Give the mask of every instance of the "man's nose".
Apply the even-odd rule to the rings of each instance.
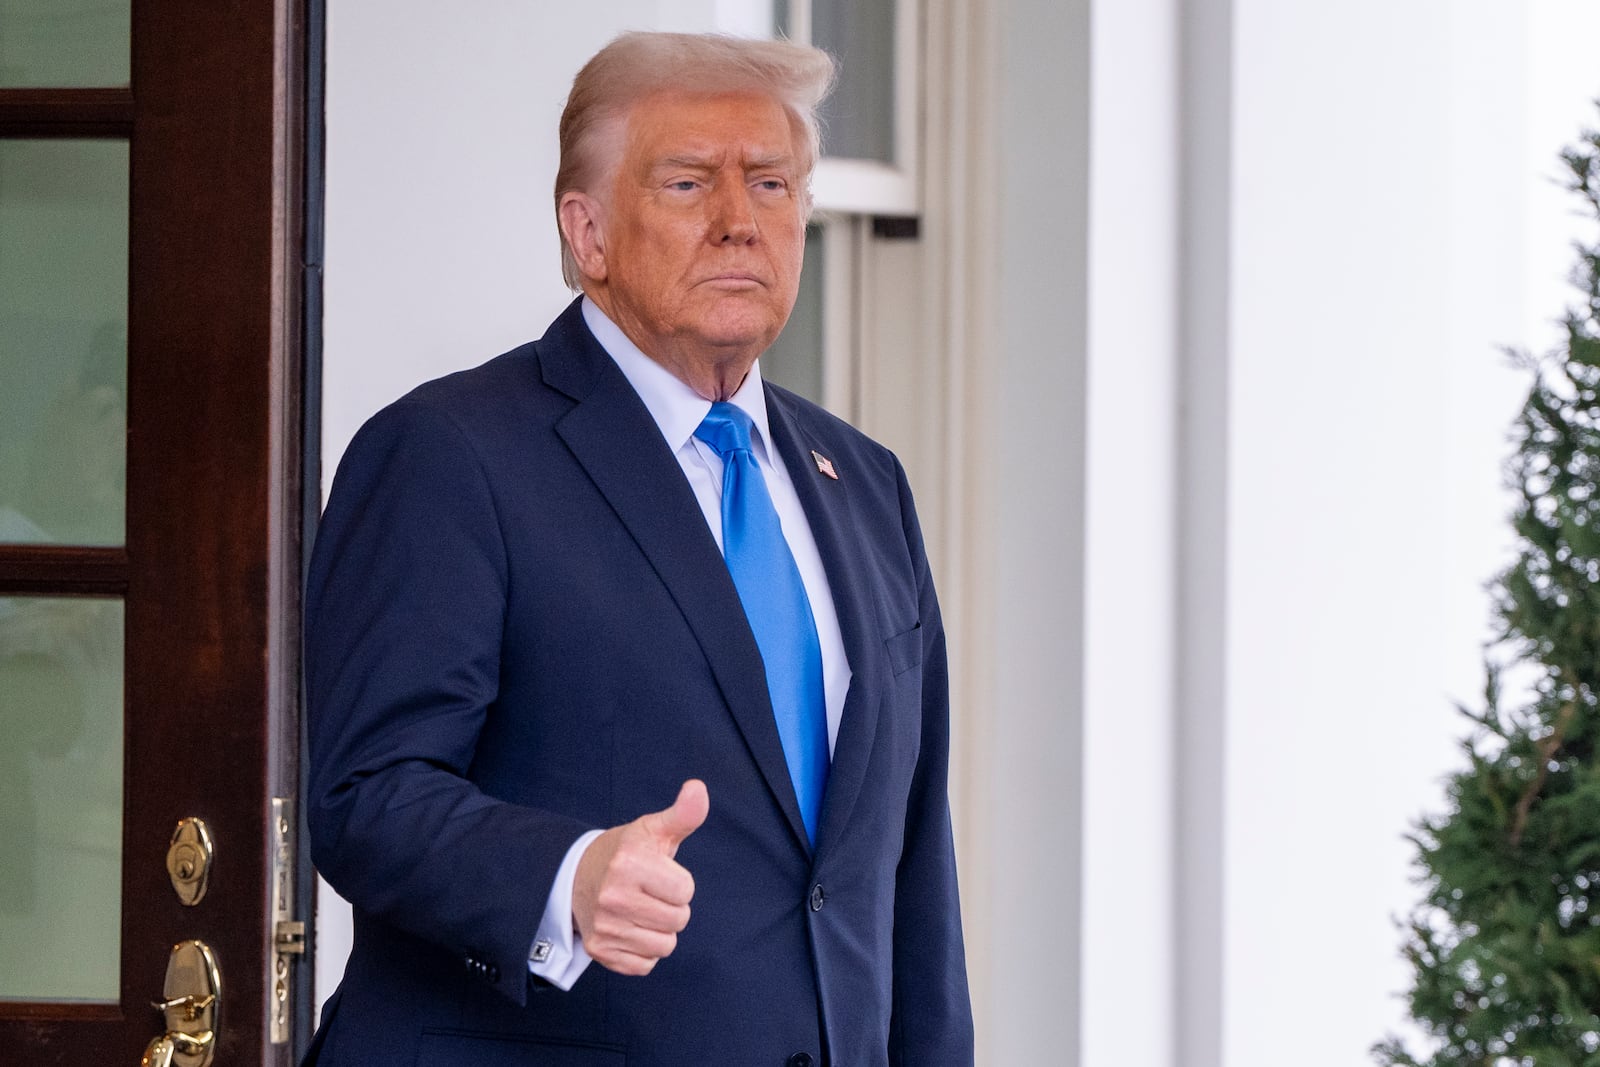
[[[721,188],[716,201],[717,215],[714,221],[714,232],[718,243],[746,244],[754,240],[758,232],[749,192],[741,183],[729,183]]]

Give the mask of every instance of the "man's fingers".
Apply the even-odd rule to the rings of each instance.
[[[689,871],[674,861],[668,860],[661,863],[651,864],[639,872],[638,887],[646,894],[668,905],[685,906],[692,901],[695,889],[694,879]]]
[[[661,958],[670,955],[677,946],[677,934],[635,927],[626,927],[610,934],[603,928],[598,932],[593,945],[587,938],[583,945],[593,958],[603,959],[607,956],[624,952],[646,957]]]
[[[687,926],[691,913],[688,904],[673,904],[643,893],[633,893],[628,899],[608,902],[603,915],[616,924],[614,930],[634,927],[663,932],[676,933],[681,931]]]
[[[681,842],[703,824],[709,813],[709,796],[705,784],[696,778],[684,782],[674,803],[669,809],[643,816],[639,821],[652,836],[667,856],[674,856]]]
[[[614,949],[597,954],[591,951],[591,957],[609,970],[619,974],[631,976],[648,975],[660,958],[655,956],[647,956],[621,949]]]
[[[623,843],[609,860],[602,889],[610,892],[602,900],[609,907],[618,907],[628,902],[630,894],[643,894],[672,905],[686,905],[692,900],[695,888],[693,875],[675,860],[660,852],[660,843],[648,829],[632,828],[638,835]]]
[[[685,907],[673,907],[636,893],[629,907],[615,910],[603,908],[597,915],[594,928],[584,935],[584,946],[592,958],[611,970],[628,975],[646,975],[658,960],[672,954],[677,946],[677,933],[687,926],[689,909]]]

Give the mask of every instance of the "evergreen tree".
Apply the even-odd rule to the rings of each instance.
[[[1533,381],[1516,423],[1507,480],[1519,497],[1514,517],[1518,557],[1493,585],[1503,647],[1534,677],[1527,696],[1505,705],[1496,668],[1490,665],[1483,712],[1461,709],[1475,724],[1463,746],[1468,765],[1448,781],[1448,812],[1420,821],[1413,836],[1425,899],[1409,917],[1404,954],[1415,970],[1410,1012],[1439,1047],[1428,1055],[1413,1053],[1394,1037],[1372,1049],[1384,1067],[1600,1067],[1600,640],[1600,244],[1580,245],[1572,280],[1584,298],[1564,316],[1566,347],[1541,358],[1517,355]],[[1600,131],[1590,130],[1563,157],[1568,185],[1600,220]]]

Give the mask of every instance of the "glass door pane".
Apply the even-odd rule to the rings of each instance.
[[[117,1001],[119,993],[123,763],[123,609],[121,601],[101,598],[0,597],[0,858],[0,999],[39,1001]]]
[[[129,147],[125,141],[59,140],[0,140],[0,544],[60,543],[83,545],[121,545],[125,523]]]
[[[87,87],[117,87],[129,84],[131,27],[131,0],[0,0],[0,88]]]

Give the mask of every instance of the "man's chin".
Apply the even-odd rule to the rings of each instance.
[[[769,314],[723,315],[699,324],[694,332],[699,343],[710,348],[728,351],[749,351],[753,356],[761,354],[775,340],[783,325],[781,321],[775,323]]]

